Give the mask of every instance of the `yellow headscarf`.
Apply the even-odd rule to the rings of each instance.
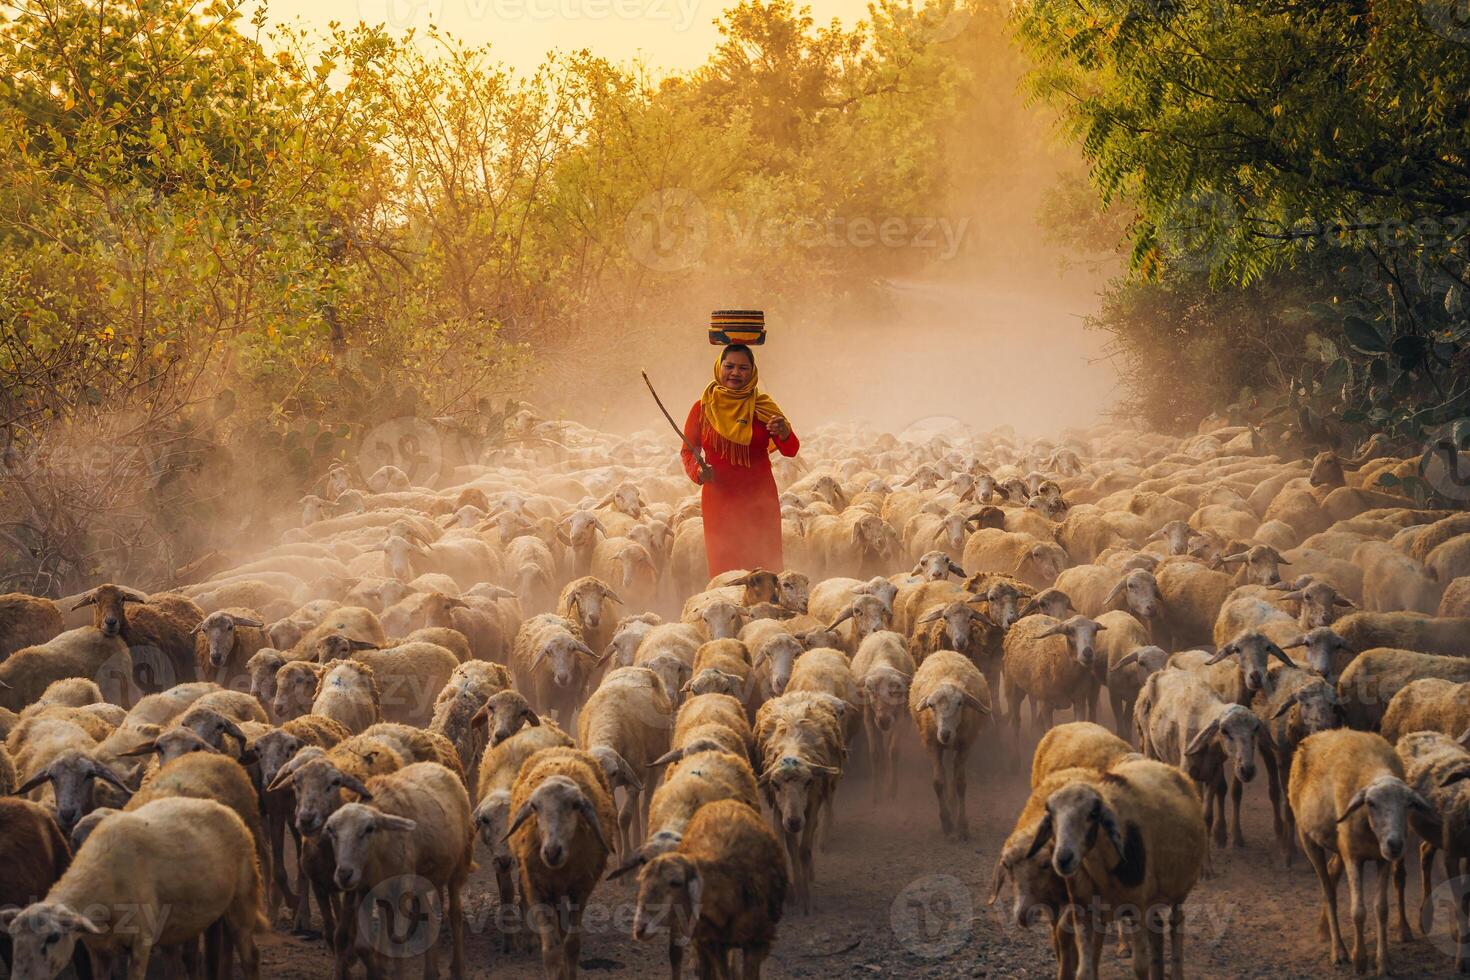
[[[754,418],[768,424],[774,418],[784,418],[784,414],[774,400],[758,390],[758,372],[752,358],[752,372],[749,382],[741,389],[730,389],[720,384],[719,379],[722,351],[715,361],[712,382],[706,386],[701,398],[703,422],[715,432],[711,442],[715,451],[737,465],[750,466],[749,452]],[[774,447],[774,440],[769,438],[765,450],[768,454]]]

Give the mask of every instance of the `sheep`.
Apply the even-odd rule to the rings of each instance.
[[[55,681],[48,685],[40,697],[25,707],[19,716],[23,719],[50,706],[82,707],[103,702],[104,698],[101,690],[95,681],[86,677],[69,677]]]
[[[625,860],[633,843],[642,837],[656,772],[653,762],[668,752],[674,719],[673,706],[657,674],[647,668],[626,667],[613,670],[588,698],[577,718],[579,746],[597,760],[613,790],[624,789],[625,799],[618,818],[619,841],[618,854]]]
[[[1470,576],[1463,576],[1448,583],[1442,596],[1440,604],[1437,610],[1437,616],[1443,618],[1465,618],[1470,617]]]
[[[679,708],[675,718],[669,753],[655,761],[655,765],[677,761],[687,753],[710,748],[720,748],[743,757],[752,757],[755,743],[753,731],[741,701],[729,695],[713,693],[690,697]]]
[[[432,906],[434,896],[421,888],[426,885],[440,896],[447,896],[447,916],[451,934],[451,977],[463,977],[463,889],[473,867],[473,841],[470,804],[462,779],[441,765],[425,761],[368,780],[360,802],[345,803],[328,818],[321,832],[335,856],[335,883],[349,895],[343,914],[361,920],[372,910],[361,910],[361,902],[369,896],[387,906],[385,928],[402,910],[401,899],[411,894],[419,906]],[[365,922],[359,924],[355,954],[367,961],[373,944],[365,934]],[[430,943],[425,950],[425,977],[437,976],[437,944]],[[347,950],[338,949],[338,970],[344,973],[352,958]]]
[[[476,829],[481,841],[492,856],[502,909],[507,909],[513,904],[515,897],[513,854],[506,839],[511,817],[511,789],[526,760],[544,748],[574,747],[574,740],[550,721],[542,722],[538,719],[536,723],[497,742],[482,756],[475,781],[478,797],[473,815]]]
[[[1359,651],[1378,647],[1388,647],[1449,656],[1470,657],[1470,618],[1439,618],[1409,611],[1391,612],[1353,612],[1330,625],[1349,647]]]
[[[1042,541],[1028,534],[1020,534],[993,528],[985,528],[975,532],[967,539],[961,565],[972,573],[991,572],[1005,573],[1036,589],[1048,588],[1069,563],[1068,555],[1062,546],[1050,541]]]
[[[1149,676],[1140,695],[1134,721],[1144,755],[1177,766],[1196,783],[1205,806],[1204,818],[1217,846],[1224,847],[1227,833],[1224,803],[1226,789],[1225,762],[1230,760],[1238,785],[1252,781],[1256,772],[1255,757],[1258,745],[1268,751],[1273,747],[1265,725],[1248,707],[1223,700],[1205,678],[1191,670],[1169,668]],[[1240,821],[1240,792],[1234,792],[1233,839],[1236,847],[1245,846]]]
[[[1292,667],[1284,667],[1271,673],[1271,689],[1255,699],[1252,709],[1265,726],[1270,738],[1262,747],[1262,760],[1265,765],[1272,808],[1274,830],[1289,864],[1293,853],[1294,818],[1287,803],[1287,782],[1297,747],[1303,739],[1316,732],[1334,728],[1342,722],[1343,710],[1333,685],[1316,671]]]
[[[835,515],[817,515],[808,523],[805,537],[815,565],[827,574],[877,575],[881,573],[886,563],[897,558],[902,550],[898,535],[894,528],[877,515],[857,507],[850,507]]]
[[[909,651],[916,664],[921,662],[931,653],[940,649],[948,649],[965,655],[985,674],[988,683],[994,688],[998,685],[1001,668],[1003,629],[985,613],[973,607],[974,597],[963,597],[930,610],[917,618],[909,645]]]
[[[612,851],[607,832],[616,822],[611,790],[598,763],[588,754],[575,749],[548,748],[527,759],[512,788],[512,820],[507,834],[519,872],[523,908],[539,912],[532,923],[541,939],[543,969],[548,977],[574,978],[580,961],[582,913]]]
[[[1135,918],[1134,966],[1136,975],[1163,976],[1163,940],[1167,928],[1170,938],[1170,973],[1175,977],[1183,976],[1184,903],[1201,875],[1206,847],[1206,829],[1199,800],[1186,778],[1177,769],[1149,759],[1123,759],[1113,765],[1099,780],[1075,779],[1051,793],[1029,850],[1033,854],[1048,842],[1052,844],[1051,868],[1073,891],[1086,890],[1096,897],[1107,919]],[[1074,919],[1081,975],[1095,977],[1104,934],[1080,908]]]
[[[567,583],[563,588],[557,602],[556,614],[578,625],[584,642],[594,650],[603,650],[611,640],[618,618],[618,608],[624,604],[622,598],[601,580],[590,575]]]
[[[1230,576],[1187,559],[1180,558],[1160,565],[1156,578],[1165,611],[1164,623],[1166,634],[1159,642],[1168,649],[1180,649],[1212,642],[1214,624],[1218,614],[1234,587]]]
[[[632,666],[637,651],[646,637],[658,626],[663,625],[661,618],[651,612],[622,617],[617,624],[612,637],[602,656],[604,660],[611,659],[614,666]]]
[[[1043,729],[1050,728],[1055,709],[1070,707],[1081,716],[1095,703],[1097,683],[1093,668],[1096,635],[1101,630],[1098,622],[1079,615],[1062,622],[1041,614],[1020,619],[1006,634],[1003,645],[1003,665],[1007,698],[1007,715],[1017,745],[1020,737],[1020,706],[1023,698],[1029,698]]]
[[[1411,681],[1398,690],[1387,704],[1380,725],[1380,733],[1392,744],[1411,732],[1435,731],[1456,739],[1470,727],[1470,683],[1427,677]]]
[[[379,693],[378,702],[381,718],[421,727],[427,725],[433,714],[432,698],[447,684],[460,663],[451,651],[432,642],[410,642],[379,650],[336,634],[322,639],[321,654],[326,662],[351,659],[370,668]]]
[[[1377,731],[1387,707],[1397,693],[1411,681],[1428,678],[1435,678],[1461,683],[1470,682],[1470,660],[1389,648],[1376,648],[1363,652],[1344,669],[1337,682],[1338,696],[1344,707],[1346,722],[1350,727],[1365,731]]]
[[[326,717],[341,724],[353,733],[360,733],[381,719],[380,692],[372,667],[358,661],[348,660],[334,660],[322,665],[308,712]],[[288,664],[283,670],[290,668],[293,664]]]
[[[515,598],[514,593],[490,585],[482,590],[478,585],[475,593],[467,593],[463,596],[451,596],[435,590],[424,594],[419,601],[418,613],[423,625],[406,636],[404,641],[425,640],[439,643],[455,651],[460,660],[474,659],[507,663],[511,637],[520,621],[519,604],[500,601]],[[440,634],[450,634],[449,643],[440,639]],[[457,633],[462,639],[456,643],[451,637]]]
[[[1132,745],[1100,725],[1090,722],[1071,722],[1054,727],[1047,731],[1038,744],[1032,759],[1030,785],[1033,791],[1054,774],[1063,770],[1080,767],[1101,771],[1133,752]]]
[[[122,586],[103,584],[83,594],[72,608],[94,605],[93,626],[110,635],[120,636],[128,646],[133,666],[131,680],[146,694],[197,678],[193,631],[206,615],[198,605],[181,595],[162,593],[150,596]],[[138,606],[129,615],[124,608],[128,603]]]
[[[933,773],[933,786],[939,805],[941,829],[946,838],[953,835],[964,841],[969,839],[968,820],[965,812],[966,760],[986,717],[991,714],[991,695],[984,677],[968,659],[950,651],[939,651],[924,660],[913,676],[908,695],[908,707],[923,744],[930,756]]]
[[[0,662],[19,649],[44,644],[61,633],[64,628],[62,613],[55,602],[47,598],[20,593],[0,594]]]
[[[1081,565],[1066,569],[1057,576],[1055,586],[1069,597],[1078,613],[1095,619],[1110,609],[1120,608],[1114,604],[1121,598],[1128,610],[1142,622],[1151,623],[1163,615],[1163,607],[1156,580],[1151,572],[1138,568],[1120,577],[1113,570],[1099,565]]]
[[[20,649],[0,663],[0,707],[18,712],[43,696],[45,691],[53,682],[71,677],[99,678],[107,667],[129,673],[131,660],[127,643],[120,635],[86,626],[61,633],[45,643]]]
[[[1304,575],[1292,583],[1277,583],[1270,588],[1286,593],[1281,598],[1285,601],[1299,603],[1299,623],[1303,630],[1333,625],[1339,618],[1338,609],[1343,608],[1356,611],[1356,604],[1342,594],[1329,582],[1314,575]]]
[[[1336,888],[1339,875],[1346,870],[1354,931],[1353,964],[1358,973],[1366,968],[1362,871],[1368,861],[1380,862],[1373,907],[1377,925],[1376,963],[1379,975],[1388,974],[1387,905],[1390,866],[1402,859],[1410,811],[1427,824],[1439,823],[1431,804],[1406,784],[1404,768],[1392,747],[1378,734],[1341,729],[1315,733],[1300,742],[1289,778],[1289,802],[1296,819],[1299,842],[1317,874],[1323,895],[1323,913],[1328,929],[1328,946],[1331,963],[1341,962],[1347,955],[1339,929]],[[1338,859],[1330,868],[1329,854]]]
[[[477,721],[480,710],[494,695],[511,687],[509,672],[499,665],[478,661],[469,661],[459,665],[436,697],[433,716],[427,726],[429,730],[444,737],[453,744],[465,771],[473,773],[485,744],[485,737]]]
[[[581,698],[581,692],[590,670],[599,658],[584,640],[577,624],[561,616],[542,614],[526,620],[517,632],[511,658],[511,667],[516,688],[524,693],[539,712],[552,715],[559,721],[570,724]]]
[[[117,953],[128,952],[132,978],[145,975],[152,949],[192,941],[221,919],[248,980],[258,980],[260,962],[253,938],[257,930],[270,928],[259,912],[261,877],[247,828],[229,808],[209,800],[174,798],[158,800],[134,812],[114,815],[101,823],[43,899],[21,909],[0,910],[0,925],[8,927],[13,944],[16,976],[56,976],[70,959],[80,937],[106,977]],[[152,927],[140,928],[128,918],[96,922],[91,916],[95,910],[137,910]]]
[[[1053,587],[1034,592],[1020,608],[1017,614],[1018,619],[1037,613],[1043,614],[1058,619],[1064,619],[1078,614],[1070,596],[1059,589]]]
[[[1459,883],[1465,872],[1465,863],[1470,857],[1470,788],[1463,784],[1470,776],[1470,755],[1459,741],[1440,732],[1416,731],[1401,738],[1394,749],[1403,766],[1405,782],[1430,804],[1439,817],[1438,826],[1429,821],[1415,820],[1415,827],[1424,839],[1420,849],[1421,886],[1422,890],[1419,917],[1421,929],[1427,936],[1433,926],[1434,904],[1430,901],[1433,859],[1437,851],[1442,851],[1446,880]],[[1456,887],[1453,910],[1457,947],[1457,968],[1460,973],[1470,972],[1470,923],[1462,888]],[[1404,928],[1404,879],[1401,862],[1396,869],[1395,881],[1400,911],[1400,928]]]
[[[611,537],[597,543],[590,567],[591,576],[606,582],[617,582],[621,594],[627,597],[633,607],[647,608],[655,602],[658,594],[660,571],[655,558],[645,546],[627,537]]]
[[[873,766],[871,783],[872,797],[875,806],[885,784],[889,798],[896,798],[899,750],[896,723],[906,705],[915,665],[898,633],[880,631],[865,638],[851,662],[851,671],[857,682],[863,713],[863,724],[868,754]]]
[[[845,760],[843,737],[843,714],[836,709],[830,696],[803,692],[788,692],[763,704],[757,712],[755,730],[757,753],[761,761],[759,784],[774,820],[778,820],[780,835],[792,875],[796,901],[809,915],[813,874],[812,848],[818,831],[818,820],[829,805]]]
[[[1280,582],[1279,565],[1291,565],[1275,548],[1268,545],[1255,545],[1240,553],[1220,556],[1218,562],[1222,565],[1241,564],[1241,568],[1237,571],[1234,581],[1235,585],[1252,584],[1266,586],[1271,586]]]
[[[165,762],[145,779],[137,792],[126,803],[122,812],[134,812],[157,800],[169,798],[186,798],[212,800],[226,806],[238,817],[248,830],[263,881],[271,882],[272,857],[267,834],[262,826],[259,810],[259,798],[249,776],[237,761],[204,747]]]
[[[851,626],[843,633],[844,639],[843,646],[850,652],[855,651],[865,637],[876,631],[891,628],[892,610],[877,596],[862,594],[854,597],[843,612],[825,627],[827,631],[836,631],[839,626],[851,620]]]
[[[0,797],[14,795],[19,782],[18,775],[13,758],[1,740],[0,743]]]
[[[24,906],[45,895],[67,870],[72,860],[72,849],[51,815],[44,807],[27,800],[0,798],[0,866],[6,869],[0,879],[0,909]],[[0,930],[0,960],[9,968],[14,969],[10,935]]]
[[[895,613],[894,601],[898,591],[898,585],[881,576],[865,581],[849,578],[828,578],[812,587],[808,602],[808,613],[822,623],[830,622],[851,607],[854,597],[868,595],[876,597],[887,610],[890,617]]]
[[[648,939],[659,921],[669,922],[669,949],[671,973],[679,977],[683,943],[693,941],[702,976],[728,976],[732,952],[740,951],[743,976],[756,979],[775,939],[789,883],[777,840],[752,807],[738,800],[719,800],[706,804],[695,814],[677,850],[654,858],[640,871],[633,934],[635,939]]]
[[[791,633],[779,632],[753,647],[755,652],[752,661],[752,697],[759,703],[785,692],[795,661],[806,649],[802,641]]]
[[[1118,735],[1125,737],[1132,731],[1133,707],[1143,684],[1149,675],[1165,666],[1169,655],[1159,647],[1150,643],[1148,628],[1127,612],[1111,610],[1096,619],[1105,634],[1097,639],[1094,668],[1107,690],[1110,708]]]
[[[224,686],[230,686],[249,673],[247,665],[252,656],[267,645],[263,622],[253,610],[237,607],[210,612],[194,629],[197,640],[195,656],[197,676],[210,678]]]
[[[94,807],[96,781],[111,785],[125,798],[132,790],[96,750],[109,730],[99,722],[89,723],[85,716],[62,717],[58,714],[66,709],[53,709],[48,713],[35,716],[21,723],[8,742],[21,783],[14,791],[21,797],[36,792],[35,800],[52,803],[62,831],[68,833],[78,820]]]
[[[1353,552],[1352,561],[1363,568],[1363,607],[1366,611],[1379,612],[1403,611],[1430,614],[1438,608],[1445,583],[1441,582],[1434,568],[1416,562],[1385,542],[1370,541],[1362,544]]]
[[[735,800],[759,811],[759,792],[754,773],[746,757],[717,749],[705,749],[686,754],[668,768],[653,795],[649,811],[649,832],[642,846],[623,864],[608,875],[610,881],[642,866],[655,857],[673,850],[678,846],[691,819],[703,805],[719,800]]]

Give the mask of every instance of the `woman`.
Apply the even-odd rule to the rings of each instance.
[[[700,485],[709,576],[713,577],[731,569],[765,568],[776,571],[783,569],[781,520],[777,490],[768,454],[775,448],[788,458],[797,454],[800,445],[778,405],[758,389],[758,377],[751,349],[743,344],[726,345],[716,363],[713,380],[690,411],[685,427],[686,445],[680,453],[689,478]],[[707,464],[702,468],[688,445],[700,446]]]

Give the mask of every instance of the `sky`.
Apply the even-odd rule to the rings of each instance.
[[[548,51],[585,49],[620,64],[640,58],[655,72],[687,70],[703,63],[719,41],[714,22],[735,0],[267,0],[268,24],[299,23],[323,33],[333,20],[349,26],[360,21],[385,25],[396,34],[426,28],[431,22],[468,44],[491,44],[495,58],[518,70],[530,70],[540,64]],[[849,26],[867,15],[867,0],[807,0],[818,24],[837,18]],[[247,0],[243,8],[245,26],[262,0]]]

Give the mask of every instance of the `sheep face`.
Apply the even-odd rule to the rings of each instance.
[[[1113,590],[1108,597],[1108,605],[1121,595],[1130,611],[1144,621],[1156,619],[1163,613],[1163,601],[1156,579],[1151,572],[1143,570],[1135,570],[1128,573]]]
[[[247,739],[243,732],[235,722],[210,708],[196,706],[191,708],[175,722],[175,727],[183,727],[191,731],[211,747],[217,750],[224,750],[226,746],[225,737],[231,737],[237,741],[239,747],[243,752]]]
[[[640,872],[633,935],[636,941],[645,941],[662,934],[687,938],[692,934],[699,917],[702,880],[696,866],[685,855],[666,853],[652,859]]]
[[[1037,495],[1027,501],[1027,509],[1035,511],[1050,521],[1058,521],[1065,517],[1067,507],[1059,496]]]
[[[865,514],[853,524],[851,532],[851,543],[865,557],[885,558],[889,555],[891,548],[889,529],[882,519],[872,514]]]
[[[1231,761],[1237,775],[1242,782],[1250,782],[1256,773],[1255,756],[1258,742],[1270,743],[1270,737],[1261,721],[1247,707],[1232,704],[1229,708],[1198,733],[1184,750],[1187,757],[1197,755],[1216,742]]]
[[[1153,674],[1161,670],[1166,666],[1170,653],[1157,646],[1152,645],[1137,648],[1120,662],[1115,669],[1125,669],[1130,666],[1134,667],[1136,675],[1140,684]]]
[[[381,544],[380,548],[384,555],[385,567],[390,576],[402,582],[411,581],[417,574],[410,559],[413,554],[426,555],[426,549],[415,540],[395,534],[392,534]]]
[[[914,567],[911,574],[920,578],[925,581],[943,581],[953,574],[963,577],[963,569],[944,552],[936,550],[925,553]]]
[[[757,666],[763,661],[769,663],[769,673],[770,685],[773,695],[783,694],[791,676],[794,662],[806,649],[797,637],[786,634],[771,637],[762,647],[754,660]]]
[[[98,826],[109,817],[122,811],[109,807],[98,807],[77,822],[68,836],[73,855],[77,852]]]
[[[215,668],[223,667],[235,645],[236,626],[262,628],[264,624],[259,621],[241,618],[237,619],[222,610],[209,614],[193,631],[204,636],[207,647],[209,664]]]
[[[1054,626],[1038,635],[1038,637],[1057,636],[1065,636],[1074,659],[1083,667],[1090,667],[1095,657],[1095,640],[1097,632],[1106,630],[1106,627],[1084,616],[1076,615]]]
[[[1194,530],[1187,522],[1180,520],[1172,520],[1164,525],[1150,537],[1150,540],[1162,540],[1166,542],[1168,554],[1172,556],[1190,554],[1191,541],[1195,534]]]
[[[511,737],[524,726],[540,726],[540,720],[525,698],[516,691],[507,690],[499,692],[488,699],[475,716],[474,724],[485,724],[492,747],[498,745]]]
[[[848,609],[835,621],[826,628],[830,631],[846,619],[853,620],[853,637],[854,647],[870,634],[889,628],[892,616],[890,608],[878,596],[863,594],[855,597]]]
[[[59,755],[18,789],[17,794],[23,796],[32,789],[49,782],[53,793],[55,814],[58,824],[64,833],[69,832],[75,823],[94,808],[93,793],[95,780],[101,779],[112,784],[127,794],[132,793],[111,769],[81,752],[71,751]]]
[[[1301,637],[1285,645],[1287,649],[1305,647],[1308,664],[1330,683],[1336,682],[1335,659],[1339,652],[1354,653],[1352,649],[1343,638],[1329,627],[1319,627],[1309,631]]]
[[[1051,867],[1061,878],[1070,878],[1080,870],[1083,862],[1101,832],[1106,834],[1119,854],[1124,854],[1124,835],[1116,816],[1095,787],[1081,783],[1073,783],[1056,791],[1048,798],[1045,815],[1036,839],[1042,840],[1044,834],[1052,840],[1053,850]]]
[[[955,743],[964,720],[964,712],[969,709],[988,716],[990,709],[960,685],[953,683],[941,683],[918,704],[918,710],[932,712],[935,740],[941,747],[949,747]]]
[[[793,756],[784,756],[762,778],[771,805],[786,832],[793,835],[801,833],[807,819],[809,804],[813,801],[819,777],[827,768]]]
[[[616,488],[611,495],[611,504],[618,511],[635,519],[640,518],[643,512],[644,504],[639,489],[631,483],[623,483]]]
[[[11,909],[0,913],[0,925],[7,926],[12,942],[12,976],[18,980],[47,980],[60,975],[72,959],[78,937],[85,933],[100,935],[106,930],[81,914],[60,903],[37,902],[22,910]]]
[[[619,602],[618,596],[602,583],[593,580],[582,583],[569,598],[569,606],[573,614],[584,630],[596,629],[600,625],[606,601]]]
[[[896,584],[881,576],[876,576],[867,582],[853,588],[852,593],[856,596],[868,595],[876,597],[891,613],[898,588]]]
[[[89,605],[94,605],[93,626],[108,637],[117,637],[125,630],[127,622],[124,606],[128,603],[148,603],[148,597],[142,593],[132,589],[111,584],[103,584],[84,594],[72,608],[76,609]]]
[[[585,656],[595,661],[597,657],[585,644],[569,633],[562,632],[554,635],[538,649],[532,660],[531,667],[533,671],[544,668],[557,688],[566,689],[580,686],[584,677],[580,658]]]
[[[749,606],[765,602],[773,602],[776,598],[780,579],[776,573],[762,569],[757,569],[731,583],[733,585],[743,586],[745,590],[742,600],[742,605]]]
[[[154,748],[158,756],[160,766],[186,755],[196,752],[218,752],[219,750],[189,728],[175,726],[160,734],[154,742]]]
[[[277,719],[283,722],[309,712],[314,699],[320,669],[319,665],[304,661],[290,661],[280,666],[275,675],[275,693],[272,704],[272,710]]]
[[[606,535],[606,530],[600,519],[587,510],[577,510],[567,517],[561,522],[571,547],[578,549],[588,549],[594,546],[598,532]]]
[[[611,654],[615,665],[619,667],[632,665],[637,649],[654,625],[643,620],[630,618],[625,620],[620,624],[604,654]]]
[[[1339,824],[1360,809],[1365,810],[1369,827],[1378,841],[1383,859],[1392,862],[1402,857],[1407,834],[1407,815],[1412,810],[1427,820],[1438,821],[1438,814],[1428,802],[1400,779],[1390,776],[1383,776],[1356,792],[1338,819]]]
[[[332,842],[336,863],[334,882],[345,891],[361,886],[378,837],[385,834],[412,832],[418,826],[414,820],[385,813],[365,803],[348,803],[340,807],[326,822],[322,834]]]
[[[640,577],[649,578],[657,578],[657,569],[648,551],[640,544],[633,542],[626,545],[617,553],[616,558],[622,566],[622,587],[632,589],[639,583]]]
[[[1340,608],[1355,609],[1355,604],[1345,597],[1341,596],[1330,583],[1319,581],[1301,582],[1299,587],[1288,591],[1283,598],[1300,602],[1299,622],[1305,631],[1329,626],[1338,619]]]
[[[271,710],[272,704],[276,694],[276,673],[285,662],[284,658],[277,650],[263,649],[253,654],[246,666],[250,682],[249,693],[256,698],[267,711]]]
[[[295,814],[296,827],[305,835],[314,836],[321,832],[327,821],[344,803],[343,790],[351,790],[366,798],[367,790],[360,782],[324,759],[312,759],[296,769],[290,779],[296,793],[297,804]]]
[[[425,594],[418,608],[425,627],[455,628],[453,617],[453,610],[459,608],[468,608],[468,604],[462,599],[446,595],[436,591]]]
[[[1337,727],[1341,720],[1341,706],[1334,688],[1325,681],[1314,681],[1296,690],[1291,701],[1298,706],[1299,727],[1303,730],[1303,736]]]
[[[790,571],[781,573],[778,580],[778,589],[779,602],[782,606],[802,614],[807,613],[810,593],[810,578],[803,573]]]
[[[735,638],[744,623],[744,619],[741,608],[732,603],[721,600],[710,603],[701,613],[701,618],[707,629],[711,640]]]
[[[993,876],[993,887],[990,904],[996,901],[1005,882],[1009,881],[1013,888],[1013,898],[1008,917],[1008,925],[1029,928],[1045,918],[1045,913],[1064,904],[1066,898],[1065,887],[1051,867],[1052,851],[1049,841],[1028,857],[1023,848],[1012,847],[1007,849],[997,863]]]
[[[574,781],[564,776],[553,776],[543,781],[531,794],[521,812],[517,813],[511,827],[513,833],[531,816],[535,816],[540,860],[546,867],[554,870],[563,866],[573,852],[578,831],[585,825],[592,831],[607,852],[611,852],[593,806]]]
[[[714,668],[706,668],[696,675],[686,684],[681,693],[697,696],[705,694],[717,693],[726,694],[737,698],[741,697],[743,685],[741,678]]]
[[[878,667],[869,672],[862,681],[862,691],[867,709],[880,731],[889,731],[906,709],[910,684],[909,676],[891,667]]]
[[[1346,480],[1341,461],[1333,451],[1324,451],[1318,453],[1314,458],[1308,479],[1311,486],[1317,487],[1322,486],[1341,487],[1346,485]]]
[[[1249,584],[1272,586],[1280,581],[1279,566],[1288,564],[1276,550],[1266,545],[1255,545],[1243,552],[1222,556],[1219,560],[1225,564],[1245,563],[1245,581]]]
[[[270,785],[283,766],[301,750],[303,745],[300,739],[286,731],[275,729],[258,738],[253,746],[259,763],[262,785]]]
[[[681,692],[691,675],[692,669],[690,665],[670,654],[662,654],[645,661],[642,665],[657,674],[675,707],[677,707],[682,697]]]
[[[1267,685],[1269,660],[1273,655],[1289,666],[1293,663],[1274,642],[1259,632],[1248,631],[1241,634],[1217,652],[1208,662],[1212,664],[1231,656],[1238,658],[1242,681],[1248,691],[1263,691]]]
[[[518,537],[534,530],[534,524],[521,513],[511,510],[507,510],[495,515],[487,520],[497,529],[501,543],[505,544]]]
[[[509,791],[500,790],[487,794],[476,808],[473,815],[476,829],[482,843],[491,856],[498,872],[509,872],[514,864],[513,854],[505,838],[510,824],[511,795]]]
[[[1007,496],[1000,486],[998,482],[991,474],[982,474],[975,478],[971,497],[978,502],[984,504],[989,504],[998,496]]]
[[[1021,594],[1013,585],[1003,582],[994,583],[981,597],[988,601],[990,618],[1003,630],[1009,629],[1020,617],[1019,611]]]
[[[944,625],[944,633],[948,648],[957,652],[968,652],[973,645],[976,631],[992,625],[984,616],[964,601],[954,601],[930,612],[919,620],[920,624],[942,621]]]
[[[613,749],[606,746],[596,746],[587,751],[596,760],[612,788],[623,788],[630,793],[642,792],[642,784],[631,766],[626,759]]]

